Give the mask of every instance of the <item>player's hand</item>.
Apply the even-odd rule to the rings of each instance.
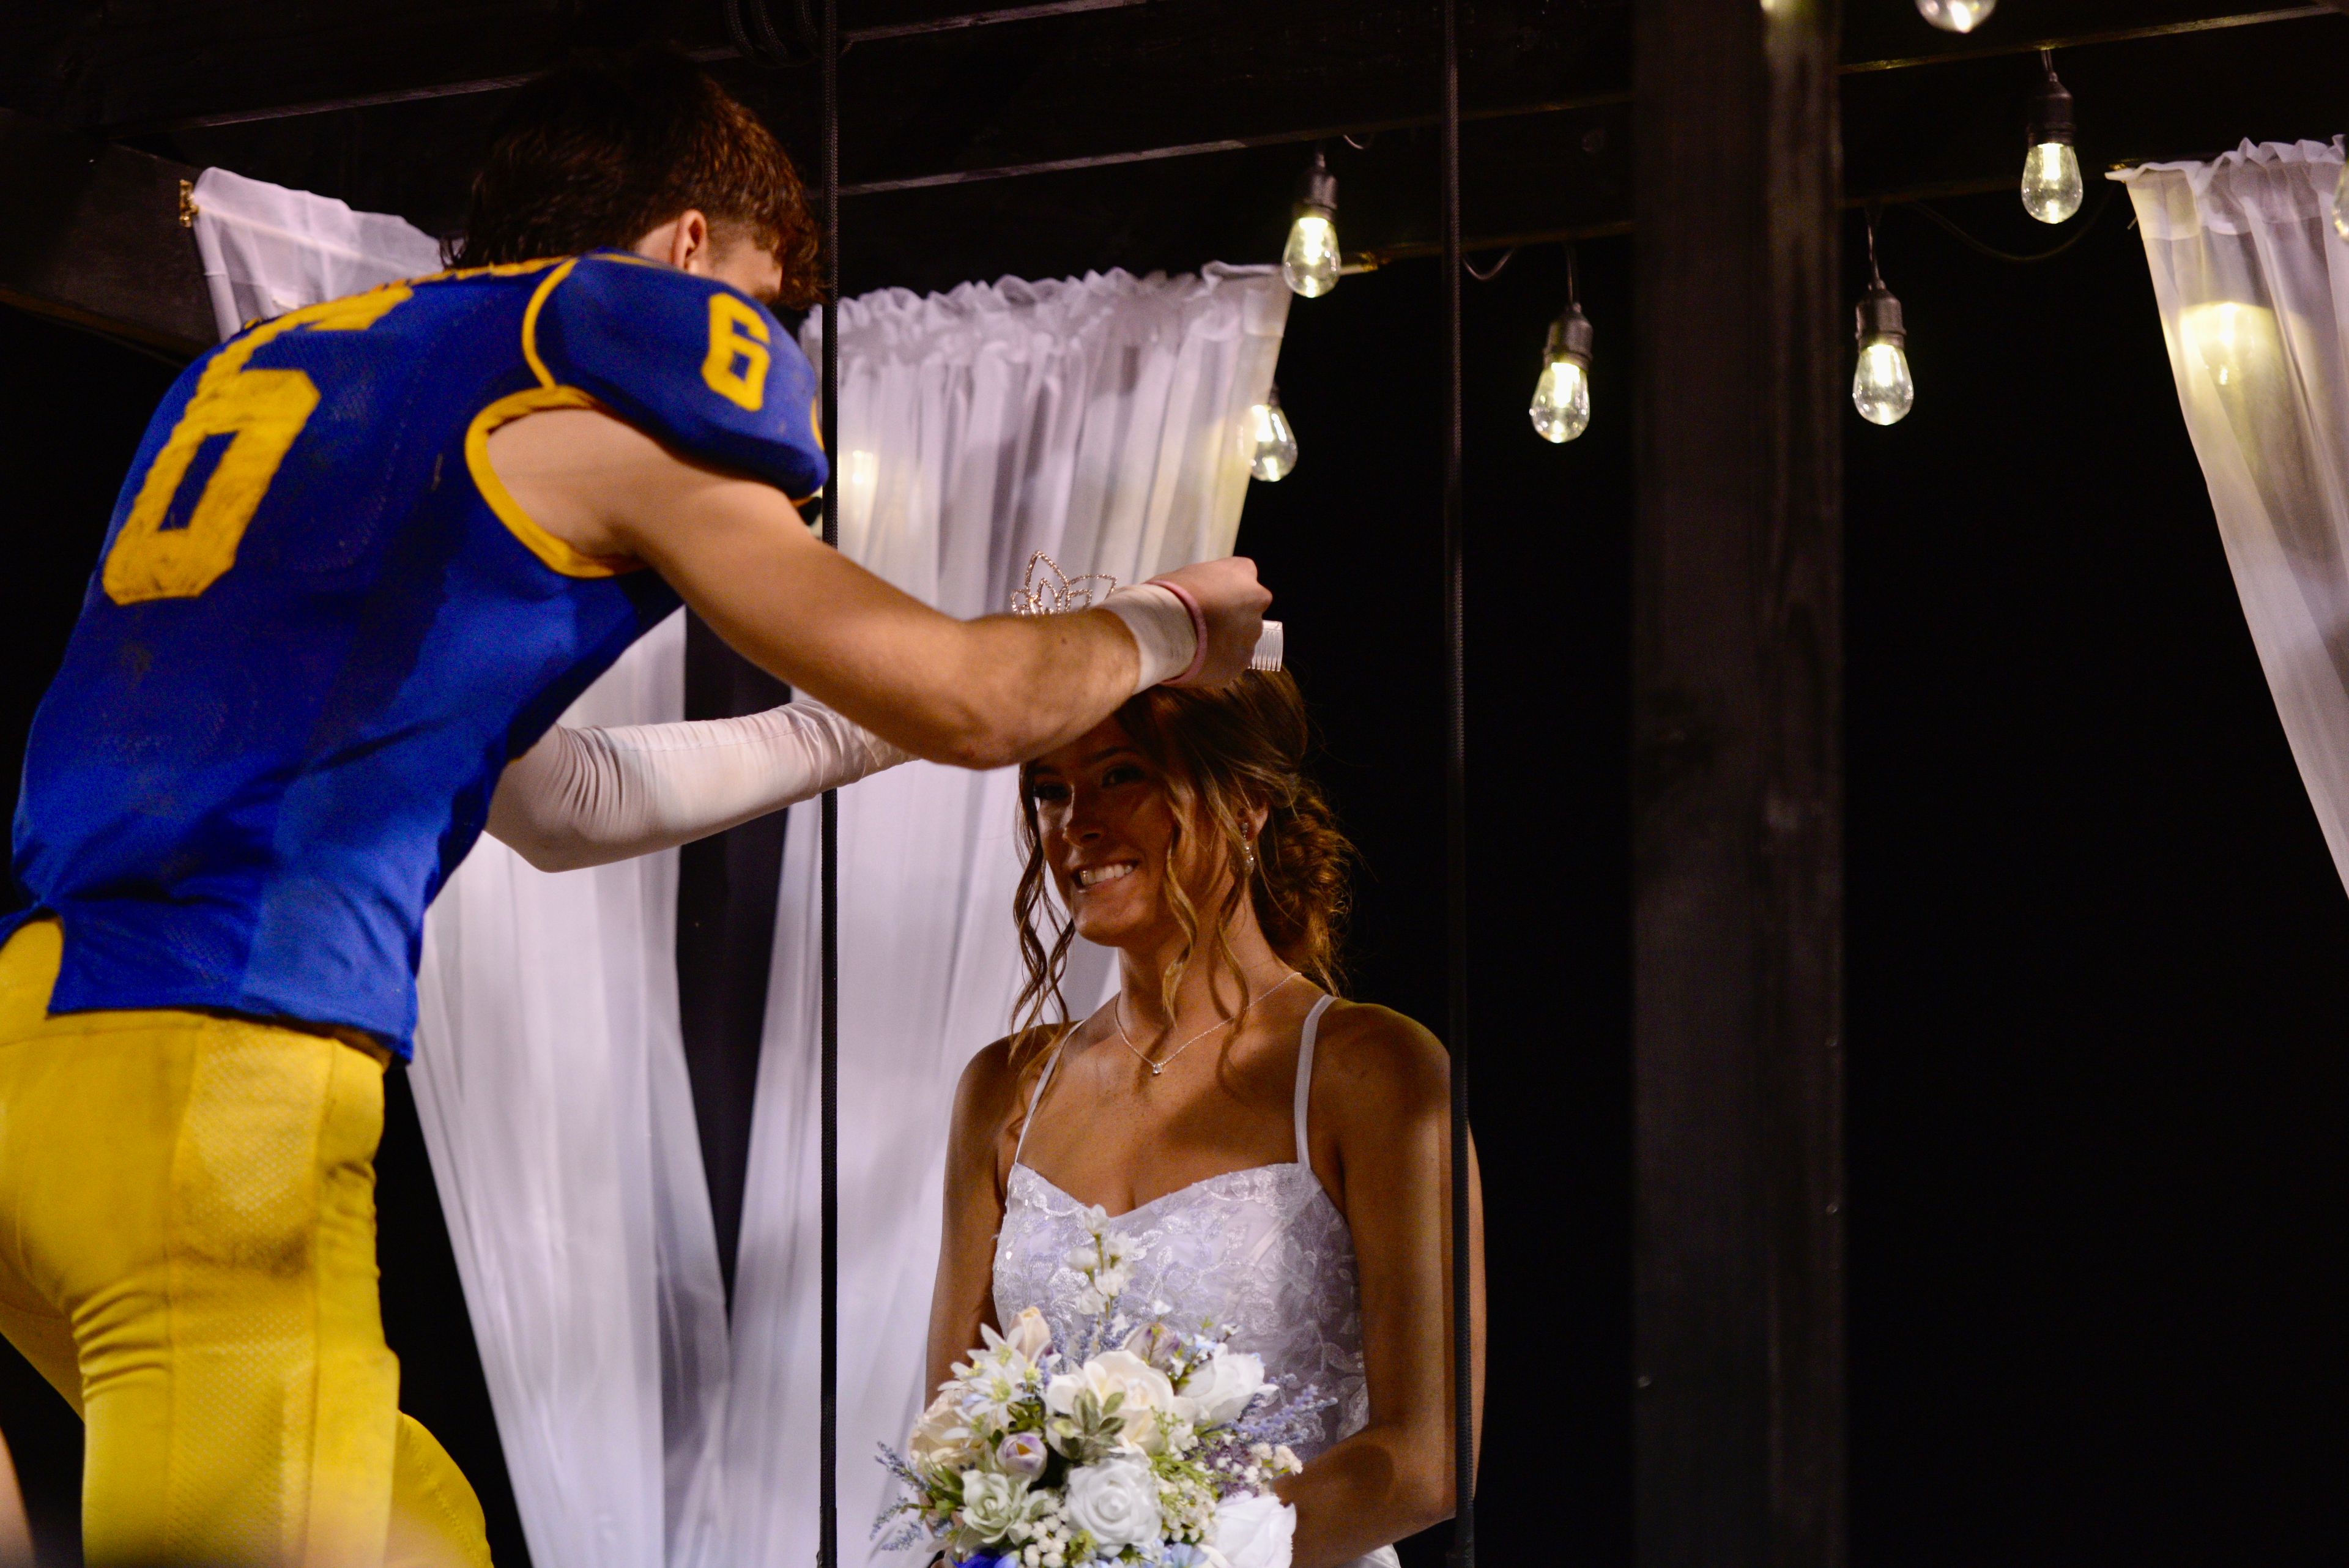
[[[1218,686],[1236,678],[1248,668],[1272,596],[1258,581],[1254,561],[1236,556],[1188,566],[1154,580],[1175,582],[1195,599],[1206,622],[1206,655],[1197,675],[1184,685]]]

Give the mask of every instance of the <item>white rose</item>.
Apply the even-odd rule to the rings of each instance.
[[[1056,1415],[1071,1414],[1081,1393],[1091,1392],[1104,1404],[1113,1394],[1124,1397],[1118,1412],[1127,1441],[1148,1448],[1155,1438],[1156,1416],[1161,1412],[1174,1413],[1176,1402],[1172,1385],[1164,1374],[1130,1351],[1120,1349],[1107,1352],[1085,1363],[1075,1372],[1057,1375],[1047,1383],[1044,1397],[1047,1408]]]
[[[1123,1392],[1126,1397],[1126,1408],[1167,1409],[1174,1404],[1174,1388],[1164,1374],[1132,1351],[1121,1348],[1106,1351],[1085,1364],[1084,1372],[1103,1391]]]
[[[955,1392],[942,1392],[917,1419],[907,1439],[906,1457],[916,1467],[929,1470],[958,1469],[971,1446],[972,1436],[957,1406]]]
[[[1077,1469],[1068,1476],[1062,1511],[1064,1518],[1108,1548],[1153,1542],[1159,1537],[1161,1521],[1157,1481],[1148,1468],[1135,1459],[1116,1459]]]
[[[1208,1551],[1213,1568],[1289,1568],[1297,1515],[1294,1508],[1271,1493],[1239,1496],[1219,1503]]]
[[[1257,1355],[1219,1351],[1211,1359],[1194,1369],[1182,1385],[1174,1409],[1195,1425],[1208,1427],[1226,1425],[1238,1420],[1257,1396],[1271,1387],[1264,1379],[1262,1360]]]
[[[1157,1452],[1164,1445],[1163,1421],[1176,1417],[1176,1395],[1165,1374],[1129,1350],[1118,1349],[1103,1353],[1087,1366],[1096,1369],[1103,1384],[1124,1395],[1120,1409],[1126,1440],[1149,1451]]]

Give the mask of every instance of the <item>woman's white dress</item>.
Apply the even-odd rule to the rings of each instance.
[[[1350,1228],[1310,1167],[1307,1116],[1317,1031],[1330,997],[1315,1004],[1302,1026],[1294,1096],[1295,1159],[1211,1176],[1112,1219],[1110,1227],[1139,1249],[1126,1300],[1168,1305],[1167,1320],[1180,1325],[1209,1321],[1229,1330],[1231,1348],[1258,1355],[1276,1391],[1268,1408],[1273,1415],[1293,1412],[1296,1452],[1306,1461],[1366,1425],[1368,1414],[1356,1258]],[[1019,1161],[1028,1129],[1023,1126],[1009,1179],[992,1271],[997,1322],[1009,1324],[1025,1307],[1035,1306],[1050,1324],[1055,1344],[1071,1344],[1084,1281],[1067,1261],[1089,1233],[1086,1206]],[[1060,1059],[1057,1047],[1030,1097],[1029,1124]],[[1384,1546],[1357,1563],[1394,1568],[1393,1548]]]

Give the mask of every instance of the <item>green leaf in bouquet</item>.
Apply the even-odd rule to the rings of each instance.
[[[1104,1399],[1089,1389],[1076,1396],[1070,1413],[1050,1417],[1045,1425],[1046,1438],[1052,1447],[1078,1466],[1103,1459],[1123,1442],[1125,1424],[1120,1414],[1124,1399],[1123,1393],[1112,1393]]]

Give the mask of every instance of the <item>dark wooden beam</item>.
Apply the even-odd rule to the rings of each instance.
[[[0,109],[0,302],[121,337],[175,358],[191,358],[218,338],[191,233],[181,222],[182,182],[191,182],[199,171],[94,140]]]
[[[533,69],[358,92],[339,97],[304,100],[277,100],[245,108],[193,113],[147,123],[133,122],[109,127],[114,134],[131,135],[203,129],[318,116],[348,110],[500,92],[520,87],[537,72]],[[905,18],[844,32],[847,44],[874,43],[1019,23],[1033,22],[1151,4],[1155,0],[1040,0],[1034,4]],[[732,44],[688,46],[684,52],[702,65],[713,65],[742,58]]]
[[[1850,327],[1840,278],[1835,0],[1724,7],[1706,0],[1649,0],[1640,7],[1635,73],[1638,502],[1634,525],[1634,1405],[1637,1547],[1642,1568],[1839,1568],[1845,1551],[1841,1154],[1842,900],[1840,426]]]

